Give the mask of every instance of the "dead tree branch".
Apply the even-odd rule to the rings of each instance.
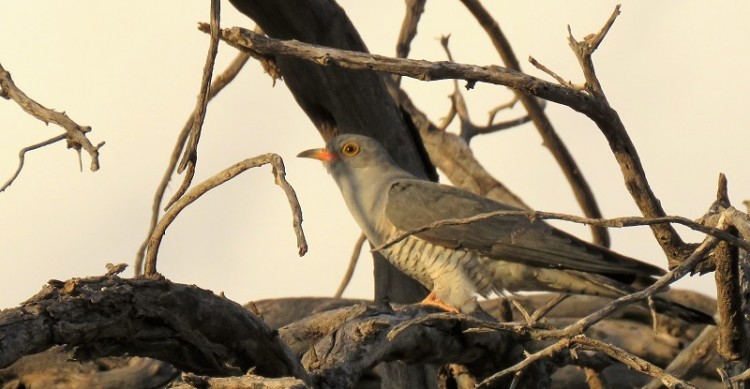
[[[665,371],[675,376],[685,379],[689,379],[697,375],[700,368],[710,364],[710,360],[716,358],[715,347],[718,331],[716,326],[707,326],[696,339],[691,342],[690,345],[682,350],[665,369]],[[641,389],[659,389],[663,383],[659,380],[655,379]]]
[[[522,216],[532,221],[548,219],[563,220],[583,224],[592,224],[615,228],[621,228],[637,226],[665,224],[673,223],[683,225],[694,230],[710,235],[744,249],[750,249],[750,240],[741,239],[721,229],[702,224],[681,216],[666,216],[655,218],[633,217],[623,217],[607,219],[595,219],[559,213],[527,210],[505,210],[478,214],[471,217],[440,220],[400,234],[384,244],[373,249],[377,251],[385,249],[415,234],[444,226],[466,224],[497,217],[507,217]]]
[[[75,346],[79,358],[121,355],[141,355],[166,361],[180,369],[200,374],[225,375],[241,375],[254,365],[258,373],[269,377],[292,376],[304,379],[306,375],[300,364],[274,331],[267,327],[262,321],[234,302],[197,287],[174,284],[164,279],[121,279],[114,275],[66,281],[51,281],[35,296],[17,308],[0,311],[0,367],[8,366],[22,356],[42,351],[55,345]]]
[[[30,151],[55,143],[64,139],[68,138],[68,134],[65,133],[39,143],[22,148],[19,152],[19,163],[17,168],[13,175],[0,187],[0,192],[2,192],[8,188],[15,180],[19,175],[23,168],[25,160],[25,154]]]
[[[351,257],[345,274],[337,290],[334,295],[335,298],[341,298],[345,290],[350,282],[359,259],[362,248],[366,240],[364,233],[360,233],[360,235],[355,243]]]
[[[473,123],[470,118],[466,101],[460,89],[456,80],[453,80],[454,90],[451,96],[451,109],[439,126],[443,131],[457,114],[461,123],[460,132],[460,136],[468,145],[472,138],[478,135],[494,133],[499,131],[516,127],[531,121],[531,117],[528,114],[521,117],[500,122],[494,122],[494,119],[499,111],[512,108],[519,99],[516,95],[509,103],[501,104],[490,111],[488,123],[484,126],[480,126]],[[450,36],[443,36],[440,41],[447,55],[449,61],[454,61],[448,45]],[[542,100],[541,105],[544,106],[544,100]]]
[[[311,387],[307,385],[302,380],[288,377],[276,378],[268,378],[256,375],[249,375],[230,377],[216,377],[198,376],[191,374],[183,374],[182,378],[183,382],[170,385],[169,389],[191,389],[200,388],[223,389],[253,388],[272,389],[304,389]]]
[[[149,240],[157,224],[161,210],[161,204],[170,181],[175,170],[181,153],[183,149],[188,136],[193,127],[193,123],[197,114],[195,110],[190,116],[180,132],[177,139],[170,158],[168,165],[157,188],[153,198],[149,228],[146,238],[141,245],[137,253],[134,263],[135,275],[137,276],[141,274],[143,269],[143,260]],[[246,51],[240,51],[227,68],[220,74],[215,77],[209,89],[208,101],[210,101],[234,79],[250,58],[250,53]]]
[[[104,141],[95,146],[91,142],[85,135],[92,130],[90,126],[83,126],[78,124],[68,117],[65,112],[59,112],[45,107],[29,97],[15,85],[9,72],[0,64],[0,97],[13,100],[25,111],[36,118],[47,124],[51,122],[60,126],[66,131],[67,147],[76,150],[80,155],[81,149],[85,150],[91,158],[90,171],[96,171],[100,168],[99,157],[99,149],[104,145]],[[58,137],[56,137],[47,141],[25,148],[30,150],[36,148],[45,146],[55,142],[50,142]],[[3,186],[3,191],[14,180],[18,173],[17,171],[13,178]],[[22,159],[19,171],[23,164]],[[21,154],[25,153],[22,149]]]
[[[218,49],[220,25],[220,0],[211,0],[210,13],[210,42],[202,77],[200,89],[194,111],[194,117],[192,121],[192,125],[182,159],[177,166],[176,172],[181,173],[187,169],[185,176],[180,186],[171,199],[167,203],[166,208],[170,207],[186,192],[190,185],[194,176],[197,159],[197,149],[205,117],[214,65]]]
[[[297,239],[297,243],[300,257],[307,252],[307,244],[301,224],[302,220],[301,209],[294,190],[285,179],[285,170],[283,161],[279,155],[269,153],[241,161],[218,173],[194,187],[178,200],[163,216],[157,225],[149,239],[146,257],[145,270],[146,275],[157,275],[156,262],[159,248],[163,235],[170,224],[184,208],[196,200],[208,191],[220,185],[247,170],[267,164],[271,164],[275,182],[284,190],[293,213],[293,225]]]
[[[425,7],[426,0],[406,0],[406,10],[397,41],[396,50],[396,57],[401,58],[407,58],[411,48],[411,43],[416,36],[418,24]],[[394,81],[396,85],[400,85],[400,77],[395,75],[394,76]]]
[[[592,55],[604,38],[620,12],[620,6],[618,5],[602,29],[596,34],[586,36],[582,41],[577,41],[572,35],[569,27],[569,43],[581,66],[586,83],[583,93],[591,98],[592,109],[583,112],[596,123],[607,140],[615,158],[620,166],[626,187],[642,213],[646,217],[661,217],[666,215],[659,201],[656,197],[647,181],[646,175],[635,147],[617,113],[610,105],[596,76],[592,59]],[[651,226],[652,232],[667,257],[670,269],[678,265],[688,254],[691,250],[685,244],[671,225],[659,225]]]
[[[476,388],[486,388],[495,384],[497,380],[511,374],[517,374],[540,360],[552,357],[564,351],[574,352],[576,349],[600,352],[637,371],[645,373],[659,380],[669,388],[698,388],[668,373],[659,367],[641,358],[635,356],[622,349],[598,340],[590,338],[584,335],[577,335],[569,338],[565,338],[546,348],[528,356],[520,363],[496,373],[478,384]]]

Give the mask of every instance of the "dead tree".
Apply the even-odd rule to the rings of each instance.
[[[570,34],[569,43],[582,68],[583,84],[570,83],[533,59],[531,64],[545,71],[556,83],[525,75],[499,25],[477,0],[462,1],[490,38],[505,66],[482,67],[454,62],[445,39],[443,43],[450,61],[432,62],[407,59],[425,1],[409,0],[395,58],[368,54],[364,43],[342,9],[333,0],[230,0],[235,7],[258,23],[255,32],[238,27],[222,29],[219,22],[219,0],[211,1],[211,22],[200,27],[212,36],[196,110],[184,128],[156,198],[151,230],[135,267],[146,274],[133,280],[118,277],[124,266],[111,266],[105,276],[49,282],[42,291],[17,308],[0,311],[0,378],[7,388],[58,383],[71,387],[161,386],[183,372],[177,387],[294,387],[335,388],[375,385],[382,387],[659,387],[727,387],[743,385],[748,365],[747,253],[750,249],[748,216],[728,203],[726,178],[720,177],[717,198],[700,221],[667,215],[649,185],[634,146],[595,73],[592,56],[619,14],[619,6],[599,32],[578,40]],[[273,77],[281,77],[325,140],[342,133],[360,133],[379,139],[404,168],[425,179],[436,179],[435,166],[458,186],[526,210],[517,213],[533,219],[559,219],[591,225],[594,242],[608,246],[607,228],[649,225],[672,270],[647,289],[612,301],[580,296],[515,296],[512,308],[505,299],[483,301],[484,314],[470,315],[442,313],[411,304],[426,294],[423,288],[376,255],[376,288],[373,301],[305,299],[263,301],[244,307],[200,288],[171,283],[156,271],[160,237],[181,210],[211,189],[249,169],[269,163],[292,208],[301,255],[306,249],[297,196],[284,178],[283,161],[273,153],[243,160],[204,182],[191,187],[202,123],[209,101],[251,57],[259,60]],[[586,218],[534,211],[482,168],[470,153],[471,138],[527,122],[534,124],[567,177]],[[643,217],[602,219],[590,188],[544,112],[544,100],[560,103],[591,118],[606,138],[622,171],[623,180]],[[692,293],[669,292],[675,301],[712,313],[718,305],[718,326],[699,326],[652,314],[631,303],[646,302],[681,276],[695,272],[716,271],[719,303]],[[519,101],[527,113],[514,120],[479,126],[470,122],[458,80],[470,88],[479,82],[508,87],[516,94],[509,106]],[[457,80],[450,113],[442,123],[433,123],[399,85],[400,77]],[[214,57],[221,40],[241,50],[231,68],[212,82]],[[158,214],[166,185],[175,170],[186,176],[161,219]],[[98,156],[98,149],[85,139],[86,128],[75,125],[65,137],[75,146]],[[15,89],[8,72],[0,68],[2,94],[24,105],[26,96]],[[672,224],[686,225],[707,235],[701,244],[684,243]],[[461,122],[461,134],[445,132],[446,125],[457,116]]]

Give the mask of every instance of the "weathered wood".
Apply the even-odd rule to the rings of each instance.
[[[316,387],[351,387],[366,375],[368,384],[376,384],[369,371],[388,376],[382,386],[417,384],[428,385],[436,378],[430,370],[404,369],[409,363],[462,364],[476,378],[481,379],[520,360],[522,350],[533,352],[548,346],[553,340],[538,340],[526,326],[495,327],[496,321],[449,314],[424,317],[433,310],[419,306],[383,306],[363,305],[360,300],[313,299],[309,298],[260,301],[250,306],[271,323],[283,326],[277,330],[270,329],[254,315],[237,304],[200,288],[170,283],[163,279],[121,279],[114,276],[51,282],[38,294],[18,308],[0,311],[0,363],[5,366],[25,355],[61,344],[73,347],[75,358],[83,361],[100,356],[131,354],[160,358],[180,368],[214,376],[242,374],[255,365],[254,373],[265,377],[294,376],[308,381],[285,379],[266,383],[299,387],[301,382]],[[654,333],[644,308],[631,307],[588,329],[587,336],[604,340],[664,367],[701,331],[699,326],[664,326],[668,318],[660,318],[659,330]],[[579,351],[577,358],[564,355],[539,365],[533,365],[523,373],[525,382],[533,382],[559,366],[573,364],[592,367],[604,383],[623,376],[618,364],[603,356]],[[540,325],[564,326],[607,301],[588,296],[572,296],[549,312]],[[100,382],[147,382],[164,377],[145,368],[164,369],[164,364],[143,362],[144,366],[97,377]],[[0,370],[0,382],[21,384],[41,366],[22,359],[8,369]],[[712,377],[719,360],[707,354],[700,368],[691,370],[689,379]],[[521,304],[531,311],[545,305],[550,295],[517,296]],[[684,304],[692,300],[696,307],[711,304],[710,299],[688,292],[683,298],[670,296]],[[87,372],[71,370],[66,382],[94,382]],[[566,370],[555,374],[554,381],[569,380],[573,389],[581,377]],[[207,379],[210,384],[230,386],[240,381]],[[494,312],[498,301],[487,301],[482,303],[488,312]],[[66,361],[50,362],[47,367],[71,365]],[[631,378],[627,382],[640,382],[641,378]]]
[[[153,359],[136,357],[132,358],[102,358],[90,361],[74,360],[72,352],[64,347],[53,347],[41,353],[23,357],[8,368],[0,369],[0,388],[40,388],[81,389],[96,388],[100,389],[141,388],[152,388],[163,387],[180,374],[179,372],[168,364]]]
[[[303,378],[305,373],[299,362],[274,331],[267,326],[258,318],[238,304],[200,288],[172,283],[163,279],[123,279],[113,276],[73,279],[66,282],[51,281],[36,295],[17,308],[0,311],[0,367],[6,367],[23,356],[43,351],[53,346],[65,344],[76,347],[76,355],[86,359],[101,356],[135,355],[149,357],[165,361],[182,370],[214,375],[241,375],[254,366],[257,373],[269,377],[292,376]]]

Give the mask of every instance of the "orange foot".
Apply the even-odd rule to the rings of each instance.
[[[419,303],[419,305],[435,307],[442,310],[453,313],[459,313],[459,310],[449,305],[437,297],[433,290],[424,300]]]

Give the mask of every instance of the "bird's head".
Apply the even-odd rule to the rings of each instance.
[[[312,158],[321,160],[336,182],[351,212],[365,231],[369,231],[371,226],[367,223],[367,219],[364,215],[374,212],[383,199],[391,184],[399,179],[408,178],[413,178],[413,176],[397,166],[383,146],[375,140],[366,136],[350,134],[344,134],[331,139],[324,148],[307,150],[300,153],[298,157]]]
[[[299,153],[297,157],[313,158],[322,161],[326,167],[335,177],[343,173],[349,175],[358,175],[370,170],[379,170],[388,169],[396,166],[385,148],[377,141],[366,136],[351,134],[344,134],[329,140],[325,148],[311,149]]]

